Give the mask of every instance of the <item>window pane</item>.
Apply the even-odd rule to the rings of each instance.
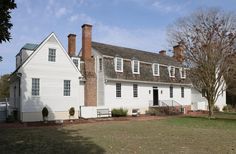
[[[78,69],[78,59],[73,59],[73,62],[76,66]]]
[[[181,97],[184,98],[184,87],[181,87]]]
[[[70,96],[70,80],[64,80],[64,96]]]
[[[48,61],[50,61],[55,62],[56,60],[56,49],[49,49],[48,56]]]
[[[173,88],[174,87],[170,86],[170,98],[173,98]]]
[[[99,58],[99,70],[102,71],[102,58]]]
[[[35,96],[39,96],[40,85],[39,81],[40,82],[38,78],[32,78],[32,95]]]
[[[158,64],[154,64],[153,67],[154,75],[159,75],[159,65]]]
[[[121,70],[121,59],[119,58],[117,58],[117,70]]]
[[[121,83],[116,83],[116,97],[121,97]]]
[[[138,85],[137,84],[133,84],[133,97],[138,97]]]
[[[133,63],[133,71],[136,73],[140,72],[139,71],[139,62],[136,60],[134,60]]]

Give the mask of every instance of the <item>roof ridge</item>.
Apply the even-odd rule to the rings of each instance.
[[[91,42],[94,43],[105,45],[114,47],[123,48],[127,49],[134,50],[141,52],[146,52],[147,53],[160,55],[160,54],[155,52],[144,50],[137,49],[128,47],[120,46],[112,44],[103,43],[94,41]]]

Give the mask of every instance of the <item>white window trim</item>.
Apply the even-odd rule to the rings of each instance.
[[[116,56],[114,60],[115,60],[114,64],[115,62],[115,71],[118,72],[123,72],[123,58],[117,57]],[[120,59],[121,59],[121,70],[117,70],[117,60]]]
[[[154,76],[160,76],[160,65],[156,63],[154,63],[153,65],[152,63],[153,75]],[[157,75],[155,72],[155,67],[157,64],[158,70]]]
[[[140,74],[140,62],[137,60],[132,60],[132,73],[135,74]],[[134,63],[137,62],[138,62],[138,72],[134,72]]]
[[[169,77],[175,77],[175,67],[173,66],[168,66]],[[173,75],[171,75],[171,68],[174,68],[173,73]]]
[[[74,65],[76,66],[73,61],[74,59],[77,60],[78,60],[78,68],[80,71],[80,58],[76,57],[73,57],[71,58]]]
[[[181,68],[179,69],[180,73],[180,77],[181,79],[185,79],[186,77],[186,68]],[[182,71],[184,71],[184,73],[182,75]]]

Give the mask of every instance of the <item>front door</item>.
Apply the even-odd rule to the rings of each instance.
[[[158,89],[153,89],[153,103],[154,107],[155,105],[159,105],[159,100]]]

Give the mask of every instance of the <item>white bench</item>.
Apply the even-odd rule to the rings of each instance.
[[[132,116],[139,116],[140,114],[140,110],[138,109],[132,109]]]
[[[110,117],[111,117],[111,111],[108,109],[97,109],[97,117],[105,116]]]

